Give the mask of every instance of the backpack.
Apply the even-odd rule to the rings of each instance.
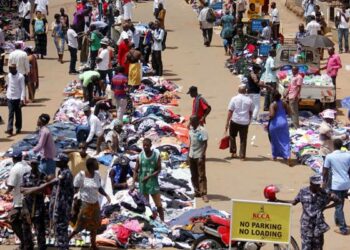
[[[45,32],[45,25],[43,20],[35,20],[34,27],[34,32],[38,34],[46,33]]]
[[[209,23],[214,23],[216,20],[216,16],[214,10],[211,8],[209,8],[206,15],[206,21]]]

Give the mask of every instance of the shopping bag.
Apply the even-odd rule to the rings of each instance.
[[[226,135],[221,139],[219,146],[220,147],[218,148],[223,150],[228,148],[229,146],[229,137],[230,136]]]

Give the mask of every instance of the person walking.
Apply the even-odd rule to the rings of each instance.
[[[296,205],[299,203],[301,203],[303,209],[300,221],[301,229],[301,233],[302,249],[307,250],[322,250],[324,243],[324,233],[328,231],[329,227],[324,218],[323,212],[327,209],[334,207],[340,200],[333,194],[328,193],[323,189],[321,188],[322,180],[322,175],[317,174],[310,177],[310,185],[301,189],[298,194],[292,202],[291,201],[292,205]]]
[[[311,22],[308,22],[306,26],[306,30],[309,34],[310,35],[319,35],[321,31],[321,25],[316,21],[316,17],[312,15],[312,16],[309,17],[310,21]]]
[[[209,48],[212,40],[214,22],[208,22],[207,18],[209,10],[210,12],[214,11],[207,6],[209,6],[207,2],[205,2],[204,1],[203,8],[200,12],[198,18],[199,24],[202,31],[202,33],[204,40],[204,45]]]
[[[261,81],[264,82],[266,89],[265,97],[264,102],[264,111],[269,111],[269,108],[272,101],[272,97],[274,92],[275,92],[277,85],[277,78],[276,71],[279,69],[275,65],[276,50],[270,50],[269,52],[269,56],[266,61],[265,64],[265,70],[261,77]]]
[[[74,179],[74,184],[75,192],[79,192],[79,197],[82,203],[78,214],[77,220],[74,226],[74,230],[72,232],[69,236],[69,242],[73,237],[84,229],[90,231],[91,243],[91,249],[96,250],[98,249],[96,245],[96,239],[97,231],[101,225],[100,210],[99,199],[99,195],[104,196],[107,200],[108,203],[112,202],[109,196],[102,187],[102,183],[101,176],[99,172],[99,164],[95,158],[89,158],[86,162],[86,170],[79,172],[77,176]]]
[[[123,10],[124,16],[124,20],[127,21],[131,21],[132,19],[133,14],[132,7],[133,9],[133,4],[132,0],[122,0]]]
[[[91,110],[90,106],[85,106],[83,110],[85,115],[86,115],[89,127],[90,128],[88,136],[86,140],[86,143],[87,145],[92,142],[92,141],[95,136],[97,137],[96,150],[96,154],[99,154],[101,151],[101,145],[104,139],[102,124],[98,117],[94,115],[91,111]]]
[[[279,157],[283,158],[290,166],[291,163],[290,159],[291,155],[290,137],[287,116],[291,113],[290,108],[287,103],[281,100],[281,94],[277,90],[274,94],[274,102],[270,105],[268,129],[268,133],[272,151],[272,157],[274,161]]]
[[[270,16],[271,14],[272,30],[272,39],[275,41],[277,41],[279,37],[280,23],[279,11],[278,10],[276,4],[276,2],[272,2],[271,4],[271,8],[272,10]]]
[[[9,65],[16,65],[16,67],[17,71],[25,77],[25,81],[26,81],[28,74],[30,70],[29,60],[27,56],[27,53],[23,51],[20,43],[15,43],[15,50],[10,53],[9,55],[9,59],[8,61]]]
[[[221,23],[222,29],[220,35],[223,40],[224,45],[225,53],[227,56],[231,51],[232,53],[232,41],[234,33],[234,19],[233,15],[231,15],[229,10],[226,10],[224,15],[223,15],[221,19]]]
[[[348,191],[350,188],[350,180],[349,176],[350,164],[350,153],[340,150],[343,146],[343,141],[340,139],[336,139],[333,141],[334,151],[326,156],[325,161],[323,168],[323,179],[326,184],[329,179],[331,183],[331,192],[337,196],[340,201],[335,207],[335,212],[334,216],[335,220],[335,224],[340,228],[334,232],[344,235],[348,235],[350,232],[348,228],[346,223],[343,208],[344,210],[344,202],[348,195]]]
[[[127,103],[127,91],[128,77],[123,74],[125,68],[121,67],[117,67],[115,71],[115,73],[116,73],[112,79],[112,90],[113,90],[116,103],[117,116],[117,120],[122,123],[123,121],[123,117],[126,109]]]
[[[191,86],[188,91],[187,94],[188,94],[193,98],[192,111],[192,115],[195,115],[199,120],[201,126],[204,126],[206,122],[206,118],[209,114],[211,111],[211,107],[202,95],[198,93],[198,88],[195,86]]]
[[[303,77],[299,74],[299,70],[297,66],[293,66],[292,71],[293,76],[290,83],[289,84],[287,89],[284,94],[284,98],[288,99],[290,108],[291,110],[291,116],[294,128],[299,128],[299,105],[300,95],[302,87],[303,81]]]
[[[76,69],[77,56],[78,48],[78,35],[75,30],[75,26],[72,24],[67,31],[68,48],[70,53],[70,59],[69,74],[77,74],[79,73]]]
[[[193,186],[195,190],[195,197],[202,197],[203,201],[207,203],[209,200],[207,196],[207,187],[206,168],[205,164],[206,160],[206,153],[208,142],[208,134],[204,127],[200,126],[199,120],[197,116],[192,115],[190,119],[190,129],[189,134],[190,142],[188,159],[191,173],[191,179]]]
[[[73,177],[68,165],[69,159],[67,155],[61,152],[55,159],[57,168],[59,168],[57,180],[54,185],[52,190],[49,208],[50,220],[53,226],[55,234],[57,248],[60,250],[69,250],[69,238],[68,231],[69,221],[73,199],[74,194]]]
[[[13,201],[13,207],[9,214],[9,219],[11,227],[15,234],[20,240],[20,249],[24,249],[24,245],[25,243],[23,237],[22,224],[23,226],[23,218],[21,215],[23,207],[23,194],[21,193],[21,189],[23,177],[24,174],[31,171],[31,167],[24,161],[22,161],[22,152],[18,149],[14,148],[10,155],[12,159],[14,165],[10,170],[9,175],[6,181],[7,190],[6,190],[5,194],[12,194],[13,198],[12,203]]]
[[[29,100],[31,102],[34,102],[35,97],[35,93],[36,91],[39,87],[39,76],[37,59],[32,49],[28,47],[24,50],[27,54],[29,62],[30,69],[28,75],[28,79],[27,77],[28,83],[27,83]]]
[[[34,8],[36,12],[39,11],[44,15],[47,16],[49,15],[49,10],[48,5],[49,1],[47,0],[35,0],[34,7]]]
[[[41,172],[45,174],[47,177],[51,177],[55,176],[55,168],[56,168],[54,159],[56,155],[56,147],[51,132],[47,126],[50,120],[50,116],[44,113],[39,116],[37,121],[37,125],[39,128],[39,138],[38,143],[30,152],[29,150],[29,155],[40,153],[41,159],[39,168]]]
[[[254,109],[254,105],[252,101],[246,94],[246,87],[243,85],[241,85],[238,90],[238,95],[234,96],[231,100],[228,106],[228,112],[226,124],[225,129],[226,134],[229,128],[230,140],[230,151],[232,159],[237,157],[237,152],[236,139],[238,132],[240,139],[240,149],[239,156],[241,160],[246,160],[246,151],[248,131]]]
[[[153,41],[152,48],[152,67],[154,71],[154,75],[158,76],[162,76],[163,75],[163,71],[162,52],[163,48],[164,30],[160,27],[160,23],[157,19],[154,24],[154,29],[152,32]]]
[[[312,14],[314,11],[315,6],[314,1],[315,0],[303,0],[302,2],[302,6],[304,10],[304,18],[307,25],[312,19],[311,20]]]
[[[38,59],[40,54],[42,60],[47,54],[47,40],[48,24],[47,19],[42,15],[43,14],[39,11],[36,12],[36,17],[32,20],[32,24],[33,28],[32,27],[35,44],[35,48],[34,50],[37,55]]]
[[[61,18],[60,14],[55,14],[54,16],[55,20],[52,24],[51,29],[52,27],[52,32],[51,36],[53,37],[54,42],[58,56],[58,60],[62,65],[63,63],[63,57],[65,46],[65,35],[62,22],[61,23]]]
[[[260,65],[254,64],[251,69],[247,78],[247,93],[248,95],[251,99],[254,105],[254,110],[252,116],[252,122],[258,123],[258,117],[260,109],[260,93],[261,89],[260,78],[260,73],[261,69]]]
[[[134,181],[137,181],[139,185],[139,192],[145,196],[148,201],[150,194],[157,208],[157,211],[161,220],[164,221],[164,213],[161,201],[160,187],[159,185],[158,176],[161,171],[161,163],[160,152],[157,150],[152,150],[152,141],[148,138],[143,139],[143,151],[139,155],[136,161],[136,165],[134,171]]]
[[[345,53],[348,53],[349,51],[349,20],[350,16],[344,3],[341,10],[342,11],[338,11],[335,18],[335,22],[338,33],[338,39],[339,49],[339,53],[343,53],[343,37],[344,39],[344,45]]]
[[[336,80],[339,69],[343,68],[342,67],[342,63],[339,55],[335,53],[335,51],[334,47],[328,49],[329,59],[328,57],[327,63],[325,67],[321,68],[321,70],[326,70],[327,75],[331,77],[334,87],[336,87]]]
[[[27,0],[22,0],[19,6],[19,11],[21,19],[22,26],[25,30],[27,34],[30,34],[30,29],[31,11],[31,3]],[[29,40],[30,38],[31,37],[26,37],[26,40]]]
[[[25,80],[23,75],[17,71],[17,68],[15,64],[9,66],[8,82],[6,95],[7,99],[7,103],[9,112],[7,130],[4,132],[10,136],[14,135],[13,134],[13,130],[14,116],[16,120],[15,124],[16,130],[16,134],[20,134],[22,127],[22,111],[21,109],[24,104],[26,96],[25,85]]]

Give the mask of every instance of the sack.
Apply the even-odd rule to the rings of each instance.
[[[45,25],[43,20],[35,20],[34,27],[34,31],[36,34],[40,34],[45,33]]]
[[[219,145],[219,149],[223,149],[222,150],[229,148],[229,138],[231,137],[227,136],[224,136],[221,140]]]
[[[211,8],[209,8],[206,15],[206,21],[209,23],[214,23],[216,20],[216,16],[214,10]]]

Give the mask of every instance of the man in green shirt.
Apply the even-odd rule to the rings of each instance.
[[[98,52],[101,47],[101,41],[103,37],[103,35],[97,30],[95,25],[91,23],[90,28],[90,40],[89,38],[90,46],[90,58],[91,62],[90,67],[92,70],[95,68],[96,64],[96,59],[98,55]]]
[[[93,104],[93,93],[94,85],[101,93],[101,86],[103,83],[100,78],[100,74],[96,71],[92,70],[88,71],[83,72],[85,73],[80,74],[79,78],[82,84],[83,88],[83,90],[84,102],[89,101],[90,106],[94,105]]]

